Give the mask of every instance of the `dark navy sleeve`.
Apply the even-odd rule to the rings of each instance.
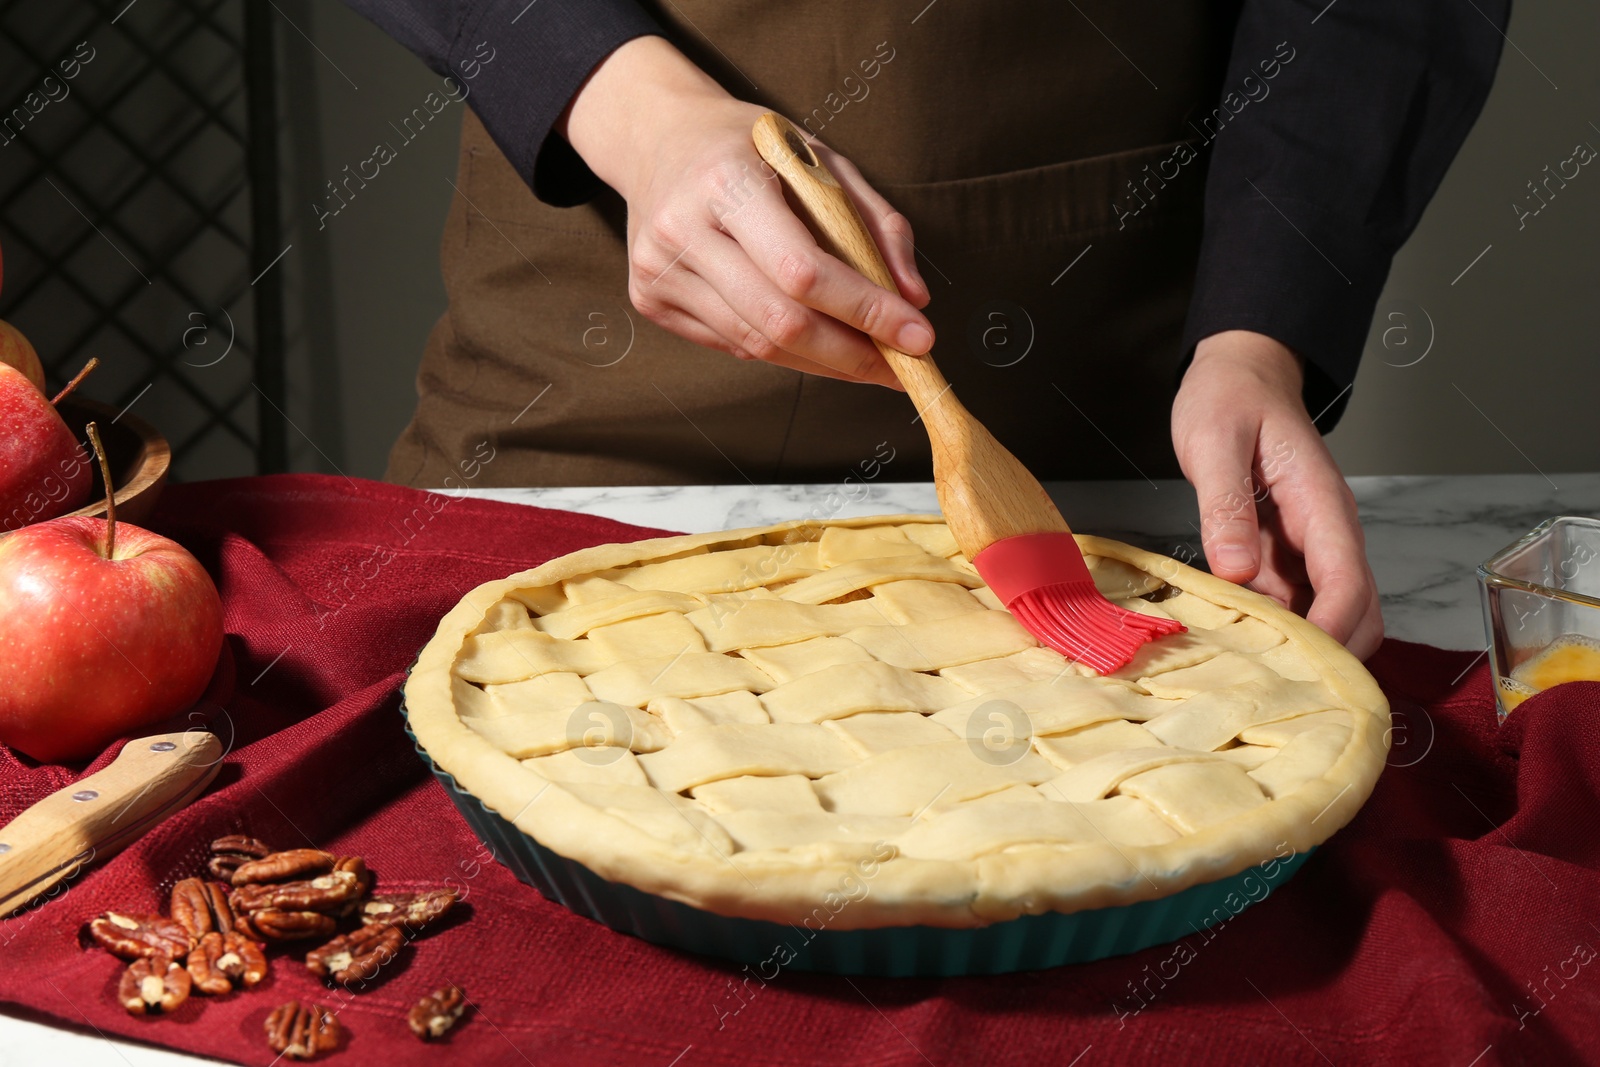
[[[1396,252],[1412,232],[1486,100],[1501,51],[1510,0],[1246,0],[1240,11],[1220,101],[1192,125],[1210,148],[1202,248],[1184,340],[1189,353],[1201,339],[1223,330],[1244,329],[1272,336],[1306,359],[1306,406],[1324,431],[1333,427],[1347,402],[1374,309]]]
[[[454,78],[469,88],[471,105],[493,139],[540,199],[560,207],[580,203],[594,196],[603,185],[553,127],[587,76],[616,48],[636,37],[661,33],[659,25],[631,0],[346,0],[349,4],[417,55],[436,73]]]

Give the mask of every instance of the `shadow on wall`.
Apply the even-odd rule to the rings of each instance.
[[[254,300],[251,285],[251,221],[242,5],[220,5],[200,14],[183,5],[159,4],[113,13],[88,0],[65,0],[53,5],[12,5],[0,10],[0,237],[7,267],[1,313],[28,337],[47,369],[48,383],[58,388],[93,356],[101,363],[82,393],[159,425],[174,449],[174,477],[194,478],[251,472],[255,467],[256,416],[260,403],[253,387]]]

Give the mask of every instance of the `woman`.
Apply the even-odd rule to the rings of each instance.
[[[437,485],[493,442],[493,479],[508,485],[829,481],[891,447],[895,480],[929,477],[927,440],[868,335],[917,355],[933,350],[961,400],[1041,478],[1188,476],[1199,494],[1202,542],[1212,571],[1276,597],[1365,656],[1382,640],[1381,616],[1353,500],[1320,436],[1341,414],[1391,257],[1412,229],[1486,97],[1507,5],[1171,1],[1158,9],[1034,0],[735,3],[712,0],[349,0],[472,96],[442,260],[451,306],[432,334],[420,369],[418,410],[390,456],[390,480]],[[767,108],[801,123],[854,198],[886,257],[900,292],[881,290],[822,252],[762,170],[749,130]]]

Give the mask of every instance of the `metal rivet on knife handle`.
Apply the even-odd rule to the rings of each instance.
[[[0,835],[9,846],[0,857],[0,916],[24,905],[90,863],[108,858],[197,797],[217,774],[223,747],[219,739],[209,733],[193,729],[132,739],[108,766],[45,797],[0,828]],[[204,754],[199,760],[187,754],[192,748]]]

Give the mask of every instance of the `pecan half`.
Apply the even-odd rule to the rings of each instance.
[[[206,882],[197,877],[180,880],[173,886],[170,907],[172,919],[187,930],[195,941],[213,931],[225,934],[233,930],[234,916],[226,888],[218,882]]]
[[[231,894],[230,901],[237,921],[250,913],[272,907],[272,895],[277,886],[247,884],[236,887]]]
[[[335,865],[334,872],[340,876],[351,875],[355,877],[357,888],[356,898],[364,897],[371,891],[373,883],[373,876],[362,857],[341,857]]]
[[[231,878],[232,885],[236,887],[251,883],[281,882],[309,874],[319,874],[332,870],[337,858],[329,852],[313,849],[297,849],[272,853],[266,856],[243,863],[233,871]]]
[[[363,921],[368,923],[385,922],[404,926],[413,931],[419,930],[443,916],[460,898],[454,887],[413,892],[377,894],[362,904],[361,913]]]
[[[387,924],[369,924],[351,933],[339,936],[306,955],[306,966],[315,974],[345,984],[370,978],[392,959],[404,944],[404,936],[400,928]]]
[[[214,877],[230,883],[234,871],[244,863],[270,855],[275,849],[255,838],[240,834],[219,837],[211,843],[211,856],[206,867]]]
[[[420,999],[408,1012],[408,1026],[421,1039],[439,1038],[454,1026],[464,1013],[466,1004],[463,991],[457,985],[449,984]]]
[[[269,1045],[274,1051],[292,1059],[309,1060],[320,1052],[332,1051],[337,1047],[343,1029],[335,1016],[319,1005],[292,1000],[274,1009],[266,1019],[265,1029]]]
[[[260,946],[234,931],[225,935],[214,931],[205,934],[187,959],[187,969],[196,988],[202,993],[220,995],[230,992],[236,983],[248,988],[255,986],[265,977],[269,966]]]
[[[129,960],[160,956],[184,958],[194,944],[187,930],[172,920],[161,916],[107,911],[89,922],[89,933],[99,945],[118,957]]]
[[[188,998],[191,987],[191,975],[168,956],[158,955],[134,960],[124,973],[119,983],[118,996],[126,1009],[133,1014],[169,1013],[175,1010]]]
[[[333,868],[310,879],[273,884],[240,884],[233,893],[233,905],[236,912],[247,913],[269,908],[287,911],[317,911],[331,913],[343,910],[342,906],[365,895],[371,884],[371,878],[361,857],[342,857],[337,860]]]
[[[256,941],[283,941],[329,936],[336,928],[336,921],[332,916],[310,911],[286,911],[268,908],[237,916],[235,930],[247,938]]]

